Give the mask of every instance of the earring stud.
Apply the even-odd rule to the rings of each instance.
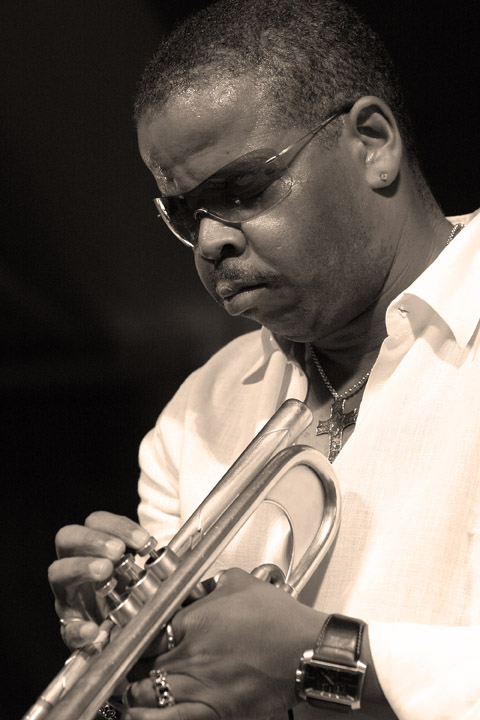
[[[386,182],[388,178],[388,173],[384,172],[380,174],[380,179],[384,182]]]

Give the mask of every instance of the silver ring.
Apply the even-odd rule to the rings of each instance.
[[[168,684],[167,679],[167,672],[162,669],[153,669],[149,674],[155,694],[158,707],[163,708],[175,705],[175,700]]]
[[[102,706],[96,711],[99,716],[108,720],[119,720],[120,716],[118,713],[117,709],[108,702],[104,702]]]
[[[168,625],[167,623],[165,630],[167,638],[167,650],[170,651],[176,646],[174,634],[172,625],[169,623]]]

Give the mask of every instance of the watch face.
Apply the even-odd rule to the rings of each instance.
[[[301,678],[302,693],[306,699],[317,700],[345,705],[354,709],[360,706],[359,702],[365,674],[365,666],[361,663],[350,668],[322,661],[310,659],[302,663]]]
[[[327,697],[332,700],[343,698],[349,702],[353,702],[359,697],[360,682],[363,678],[363,675],[359,675],[347,670],[307,665],[305,669],[304,684],[305,693],[309,696],[321,699],[327,699]]]

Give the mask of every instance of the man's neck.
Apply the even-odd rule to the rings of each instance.
[[[431,216],[418,212],[411,212],[406,215],[397,246],[397,251],[379,297],[363,312],[354,318],[345,326],[329,336],[313,342],[313,346],[328,377],[337,391],[341,392],[353,384],[373,366],[386,335],[385,317],[386,311],[391,302],[410,286],[438,256],[445,246],[452,226],[441,214]]]

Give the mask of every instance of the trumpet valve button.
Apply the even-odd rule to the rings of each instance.
[[[137,554],[143,557],[144,556],[148,555],[156,548],[157,544],[157,541],[152,535],[147,542],[139,549],[137,550]]]

